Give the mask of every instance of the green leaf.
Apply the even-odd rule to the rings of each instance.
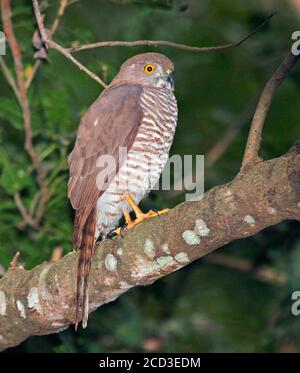
[[[15,204],[13,200],[12,199],[8,199],[6,200],[0,201],[0,211],[7,210],[11,210],[15,209]]]
[[[8,194],[13,194],[19,191],[32,183],[30,176],[26,173],[24,169],[19,168],[19,166],[12,164],[5,164],[0,178],[0,184]]]
[[[12,124],[16,129],[23,129],[23,124],[21,111],[17,103],[14,99],[10,99],[5,97],[1,97],[0,102],[0,118],[6,120]]]

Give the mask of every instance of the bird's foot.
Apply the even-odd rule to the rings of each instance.
[[[112,239],[113,237],[120,236],[123,238],[124,238],[124,231],[126,230],[127,224],[126,222],[123,226],[117,228],[110,231],[106,236],[107,239]]]
[[[168,209],[164,209],[160,211],[157,211],[151,210],[146,213],[141,213],[136,216],[136,219],[133,220],[129,223],[128,223],[124,229],[124,231],[127,231],[132,229],[137,225],[141,223],[154,217],[156,217],[162,214],[164,214],[168,213],[169,210]]]
[[[142,222],[158,216],[164,214],[168,213],[170,211],[167,208],[159,211],[157,210],[151,210],[146,213],[143,213],[134,201],[132,197],[130,195],[126,193],[124,197],[134,212],[136,217],[136,219],[132,220],[129,214],[130,213],[124,213],[125,223],[126,224],[110,232],[112,234],[113,234],[110,238],[119,235],[122,237],[124,232],[133,229],[134,227]]]

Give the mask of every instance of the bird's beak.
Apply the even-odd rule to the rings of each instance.
[[[173,91],[174,89],[174,80],[172,74],[173,71],[169,69],[165,71],[165,73],[164,77],[165,81],[169,84]]]

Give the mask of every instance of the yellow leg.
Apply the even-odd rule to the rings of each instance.
[[[115,234],[118,235],[122,235],[123,231],[125,231],[129,230],[133,228],[138,224],[151,218],[159,216],[159,215],[168,213],[169,209],[165,209],[158,211],[151,210],[146,213],[143,213],[130,195],[131,194],[125,193],[124,198],[130,206],[134,212],[136,216],[136,220],[131,220],[129,213],[124,213],[124,217],[126,222],[126,226],[124,227],[120,227],[115,230]]]
[[[134,212],[136,216],[137,217],[142,214],[143,214],[142,212],[129,193],[125,193],[124,196],[124,198],[127,202]]]
[[[123,232],[127,226],[131,224],[132,222],[130,215],[128,212],[124,212],[123,215],[124,215],[125,223],[126,223],[125,226],[119,227],[110,233],[112,236],[117,235],[121,235],[122,237],[123,233]]]
[[[129,213],[128,212],[124,212],[124,217],[126,224],[130,224],[131,222],[131,218]]]

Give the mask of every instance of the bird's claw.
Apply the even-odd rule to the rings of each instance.
[[[126,223],[122,226],[112,230],[108,233],[106,238],[111,239],[114,237],[118,236],[122,236],[120,237],[124,238],[124,233],[126,230],[128,224]]]

